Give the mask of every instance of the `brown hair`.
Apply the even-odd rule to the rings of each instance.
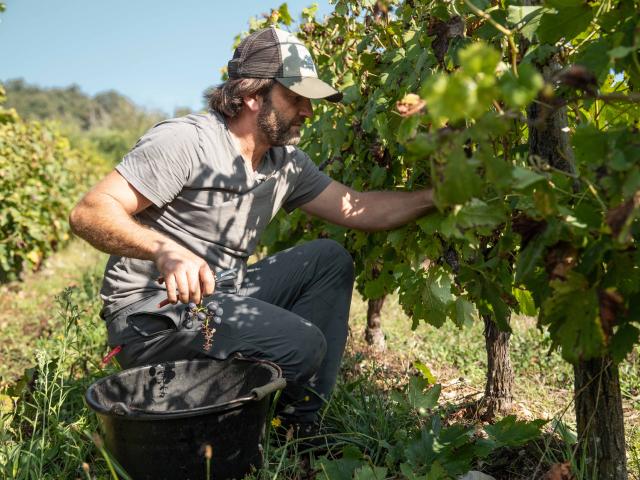
[[[256,94],[261,95],[267,95],[273,87],[275,80],[271,79],[247,78],[240,78],[238,79],[231,79],[216,87],[209,89],[204,96],[209,108],[214,110],[231,118],[235,117],[241,111],[243,104],[243,97]]]

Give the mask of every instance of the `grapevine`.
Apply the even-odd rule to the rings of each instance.
[[[620,450],[621,408],[603,408],[603,398],[620,399],[616,368],[639,340],[640,257],[636,246],[640,232],[637,221],[640,162],[638,90],[640,75],[637,1],[548,1],[540,5],[523,6],[510,2],[336,1],[334,13],[320,22],[306,9],[297,35],[312,49],[321,78],[338,85],[345,95],[343,105],[317,104],[315,121],[304,131],[302,148],[333,178],[358,190],[411,190],[434,187],[436,211],[412,224],[391,232],[368,234],[329,226],[299,213],[278,217],[265,234],[264,245],[274,250],[318,236],[333,237],[354,253],[359,291],[371,300],[395,291],[415,326],[424,321],[440,328],[451,322],[459,328],[481,317],[507,333],[512,312],[538,317],[539,327],[548,330],[553,345],[576,369],[576,380],[586,385],[576,389],[579,434],[604,477],[625,478],[624,449]],[[606,390],[593,391],[592,420],[581,421],[584,392],[606,383]],[[600,429],[609,411],[617,439]]]

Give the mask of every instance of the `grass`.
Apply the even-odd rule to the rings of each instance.
[[[443,397],[455,403],[467,398],[476,398],[484,392],[486,365],[486,355],[484,345],[483,328],[480,322],[461,330],[451,323],[440,329],[421,323],[415,331],[411,331],[411,321],[404,313],[395,296],[389,296],[382,310],[382,322],[388,349],[385,354],[375,356],[376,362],[386,364],[396,377],[406,382],[407,376],[416,371],[410,367],[417,360],[427,365],[442,384],[450,386],[443,389]],[[534,318],[518,316],[512,320],[513,331],[510,352],[516,380],[514,395],[516,402],[515,409],[519,418],[528,419],[536,418],[559,419],[570,428],[575,428],[575,414],[573,408],[573,368],[563,360],[558,351],[550,351],[551,342],[548,335],[537,328]],[[625,420],[629,477],[640,480],[640,349],[637,347],[619,367]],[[363,343],[367,305],[357,294],[352,305],[351,320],[352,340],[350,344],[353,354],[363,351],[370,355]],[[362,365],[366,370],[370,361],[363,356]]]
[[[55,295],[59,293],[66,287],[79,284],[85,274],[98,275],[103,271],[107,256],[75,238],[66,248],[47,259],[39,272],[25,274],[21,282],[13,282],[0,286],[0,330],[2,334],[0,341],[0,389],[9,385],[28,368],[34,365],[34,353],[45,346],[51,336],[60,335],[60,318],[53,314],[55,306]]]
[[[0,395],[0,478],[113,478],[107,458],[91,439],[98,428],[97,418],[84,407],[83,393],[92,381],[115,370],[112,366],[103,372],[97,364],[106,350],[104,326],[98,316],[100,305],[97,293],[106,257],[80,242],[73,242],[70,248],[54,256],[39,273],[26,276],[23,283],[2,286],[0,325],[3,329],[0,367],[4,380]],[[423,324],[414,331],[392,295],[381,312],[389,351],[383,354],[372,351],[362,342],[367,305],[356,295],[352,304],[351,335],[338,387],[325,412],[324,422],[335,434],[341,457],[346,456],[362,478],[374,478],[384,470],[390,475],[404,462],[418,470],[427,468],[406,456],[420,428],[431,427],[435,417],[419,415],[398,397],[416,371],[412,363],[417,360],[427,365],[443,387],[437,411],[444,426],[462,424],[476,430],[483,426],[461,414],[459,406],[482,395],[486,363],[481,325],[461,330],[451,325],[439,330]],[[563,418],[559,432],[569,437],[574,415],[571,408],[572,370],[556,352],[549,353],[549,338],[536,328],[531,318],[514,318],[511,353],[516,375],[516,413],[520,419]],[[563,461],[574,455],[567,443],[557,440],[563,435],[550,435],[516,450],[502,449],[489,458],[473,460],[477,466],[511,462],[511,468],[523,468],[522,457],[529,459],[528,467],[543,473],[550,463]],[[640,479],[640,444],[638,355],[636,351],[620,368],[627,428],[628,460],[631,478]],[[348,464],[331,458],[304,463],[295,443],[280,445],[273,443],[265,449],[266,463],[261,478],[301,478],[310,470],[334,472]],[[69,285],[76,285],[55,303],[54,296]],[[429,430],[435,439],[441,433]]]

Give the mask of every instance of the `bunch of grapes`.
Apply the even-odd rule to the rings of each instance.
[[[185,325],[188,329],[192,326],[193,322],[196,318],[202,322],[201,330],[202,330],[205,340],[203,348],[206,351],[210,350],[212,346],[212,339],[216,329],[210,324],[221,325],[223,310],[217,301],[210,301],[205,307],[202,304],[198,305],[193,302],[188,303],[188,310]]]

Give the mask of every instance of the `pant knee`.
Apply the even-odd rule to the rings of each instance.
[[[304,335],[298,337],[294,347],[290,350],[288,365],[289,375],[285,371],[285,377],[289,376],[292,381],[303,383],[315,374],[319,370],[327,352],[327,343],[325,338],[321,331],[315,326],[309,326],[309,331]]]
[[[319,239],[314,241],[317,245],[320,252],[319,259],[327,268],[330,268],[340,272],[342,278],[353,285],[354,277],[354,263],[351,254],[340,244],[334,240],[330,239]]]

